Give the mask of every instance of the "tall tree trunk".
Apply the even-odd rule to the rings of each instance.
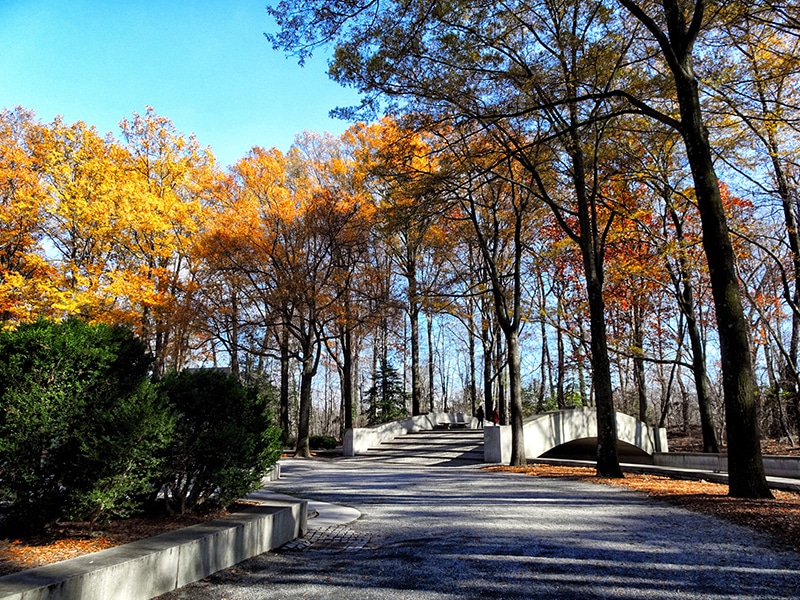
[[[496,388],[497,408],[499,412],[500,424],[507,425],[507,409],[508,407],[506,395],[506,373],[507,353],[504,345],[503,331],[497,323],[494,337],[496,341],[495,350],[495,364],[494,369],[496,384]]]
[[[310,433],[311,399],[313,373],[305,361],[301,373],[300,396],[298,424],[298,433],[295,454],[296,457],[311,457],[309,442]]]
[[[758,427],[755,382],[747,323],[742,305],[733,249],[728,230],[727,220],[706,131],[703,124],[697,82],[693,75],[691,60],[686,57],[683,71],[674,75],[681,112],[682,133],[694,181],[703,230],[703,245],[709,268],[716,315],[726,412],[726,425],[728,440],[729,493],[732,497],[771,498],[763,466]]]
[[[279,346],[280,358],[279,357],[280,367],[279,398],[279,414],[280,427],[283,432],[285,441],[291,437],[290,426],[290,401],[289,397],[290,379],[290,362],[289,331],[288,327],[284,323],[281,335]]]
[[[540,388],[537,393],[539,405],[544,405],[546,393],[552,398],[553,394],[552,360],[550,356],[547,332],[545,319],[543,316],[540,318],[541,352],[540,379],[541,379]]]
[[[340,340],[342,352],[342,388],[343,420],[343,431],[354,427],[353,411],[354,397],[354,378],[352,333],[348,327],[342,333]]]
[[[755,498],[772,498],[764,471],[757,420],[756,385],[749,339],[749,327],[744,313],[735,265],[735,259],[719,185],[713,162],[713,154],[704,122],[699,93],[699,83],[694,73],[693,58],[694,46],[705,19],[706,1],[660,0],[667,30],[662,30],[658,23],[634,0],[618,0],[651,31],[659,45],[673,78],[681,121],[673,124],[682,136],[692,174],[703,233],[703,245],[709,269],[718,330],[728,445],[729,494],[734,497]]]
[[[605,322],[605,304],[602,292],[602,281],[590,263],[587,270],[587,289],[589,301],[592,376],[597,414],[598,441],[597,450],[597,475],[601,477],[622,478],[623,474],[619,464],[616,444],[617,444],[616,417],[613,401],[613,392],[611,380],[611,366],[608,352]]]
[[[239,349],[239,316],[238,295],[234,289],[231,293],[231,320],[230,351],[230,365],[232,374],[238,378],[240,374]]]
[[[557,295],[556,325],[557,357],[556,390],[557,406],[560,410],[566,408],[565,387],[565,381],[566,357],[564,339],[564,334],[562,326],[563,322],[563,299],[561,291]]]
[[[692,351],[692,369],[699,410],[703,443],[703,451],[707,453],[719,453],[719,447],[713,422],[710,386],[707,375],[705,351],[696,313],[691,267],[683,249],[684,240],[683,223],[674,207],[670,204],[669,209],[679,247],[679,272],[676,282],[679,308],[686,319],[687,330]]]
[[[647,411],[648,405],[644,361],[644,352],[643,345],[644,341],[643,314],[643,309],[638,302],[633,305],[633,341],[634,357],[633,361],[634,365],[634,380],[637,388],[639,420],[643,422],[647,422]]]
[[[508,361],[509,385],[509,392],[511,408],[510,413],[512,435],[511,466],[522,466],[526,464],[525,445],[524,441],[522,409],[521,362],[519,344],[519,334],[517,328],[505,330]]]
[[[786,420],[783,408],[783,401],[781,397],[781,387],[777,377],[768,343],[764,345],[764,362],[770,386],[770,394],[773,398],[774,403],[782,433],[788,438],[790,444],[794,446],[795,442],[791,431]]]
[[[433,334],[433,319],[430,311],[426,311],[427,342],[428,348],[428,368],[429,402],[429,409],[432,414],[435,410],[434,405],[434,399],[435,395],[434,390],[434,357]]]
[[[481,335],[483,350],[483,396],[484,408],[487,419],[490,417],[494,408],[493,383],[493,351],[488,320],[483,316],[482,323]]]
[[[617,434],[610,361],[607,342],[605,307],[603,288],[603,247],[597,221],[597,210],[587,192],[585,161],[576,127],[571,132],[570,149],[580,231],[580,245],[587,290],[590,319],[590,333],[592,377],[597,415],[597,476],[619,478],[623,477],[617,453]],[[575,108],[571,106],[571,122],[579,123]]]
[[[793,198],[792,189],[784,171],[782,154],[774,130],[770,129],[768,133],[768,150],[772,161],[777,190],[781,200],[787,237],[792,256],[792,291],[786,290],[786,301],[792,309],[792,327],[788,355],[781,369],[780,387],[786,392],[794,419],[797,433],[800,433],[800,377],[798,373],[798,349],[800,345],[800,228],[797,217],[798,204]]]
[[[413,251],[408,248],[405,267],[408,286],[408,310],[410,322],[411,370],[412,388],[411,392],[412,400],[412,416],[421,415],[421,400],[422,392],[421,387],[420,364],[419,331],[419,318],[420,308],[417,285],[416,261],[413,255]]]
[[[302,342],[302,361],[298,423],[298,433],[295,453],[295,457],[311,457],[309,441],[311,426],[312,384],[318,367],[321,348],[313,324],[309,324],[308,331],[304,333],[304,338]]]
[[[471,414],[475,415],[477,408],[477,393],[476,370],[476,340],[475,342],[476,333],[474,330],[474,318],[472,309],[468,318],[468,352],[469,376],[469,391],[471,407]]]

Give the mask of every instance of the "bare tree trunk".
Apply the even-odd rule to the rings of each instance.
[[[468,340],[469,390],[471,409],[471,414],[474,415],[477,409],[477,393],[476,370],[476,344],[475,340],[476,334],[474,330],[474,319],[473,312],[471,309],[468,319]]]
[[[522,407],[521,366],[518,331],[514,329],[506,332],[506,339],[508,350],[510,400],[512,404],[510,412],[512,431],[512,465],[519,466],[526,464],[525,447],[523,429]]]
[[[684,240],[683,223],[675,208],[667,199],[671,218],[676,232],[676,236],[679,246],[679,267],[677,276],[671,273],[676,290],[679,308],[686,319],[687,330],[692,351],[692,369],[700,417],[703,442],[703,451],[707,453],[719,453],[719,447],[713,422],[710,386],[707,375],[705,351],[696,313],[691,267],[683,249]]]
[[[706,131],[702,121],[697,82],[694,77],[675,77],[681,109],[684,140],[695,183],[695,187],[703,228],[703,244],[709,268],[717,322],[725,399],[729,470],[729,492],[731,496],[751,498],[772,498],[764,472],[758,427],[755,384],[748,328],[742,305],[733,249],[728,231],[727,219],[721,197]],[[690,60],[687,72],[692,73]]]
[[[354,426],[353,411],[354,397],[354,380],[353,353],[352,332],[347,328],[341,335],[340,343],[342,352],[342,397],[343,411],[342,436],[346,429],[352,429]]]
[[[295,457],[311,457],[309,442],[311,421],[312,389],[313,378],[316,374],[319,362],[321,349],[319,335],[313,322],[307,324],[308,329],[303,332],[300,342],[302,355],[301,362],[301,376],[298,424],[298,433],[295,452]]]
[[[633,306],[633,346],[635,355],[633,360],[634,366],[634,380],[637,388],[639,420],[643,422],[647,422],[647,412],[648,404],[644,363],[644,351],[643,347],[644,339],[642,307],[636,302]]]
[[[433,335],[432,331],[433,327],[433,320],[431,312],[427,310],[426,315],[427,333],[428,355],[428,368],[429,390],[429,408],[430,412],[435,412],[434,403],[434,399],[435,395],[434,391],[435,387],[434,374],[434,354]]]
[[[557,394],[557,405],[560,410],[566,408],[565,389],[564,390],[566,362],[565,357],[564,335],[562,329],[561,310],[562,302],[561,298],[558,299],[557,324],[556,332],[557,336],[557,380],[556,384]]]
[[[421,415],[421,399],[422,393],[420,375],[419,321],[420,309],[417,284],[416,261],[412,249],[408,248],[405,267],[408,286],[408,311],[410,323],[411,362],[412,394],[412,415]]]
[[[291,438],[290,423],[289,388],[290,378],[289,329],[284,323],[279,344],[280,359],[279,406],[279,415],[280,427],[283,432],[285,440]]]
[[[482,327],[481,331],[483,350],[483,398],[485,414],[487,418],[491,415],[494,407],[493,382],[493,355],[489,324],[484,316],[482,320]]]

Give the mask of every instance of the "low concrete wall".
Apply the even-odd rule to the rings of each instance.
[[[429,413],[429,414],[414,416],[369,428],[360,428],[348,429],[345,433],[343,444],[343,455],[350,457],[365,453],[371,448],[375,448],[385,441],[389,441],[399,436],[423,430],[433,430],[436,425],[450,423],[450,424],[465,423],[470,428],[475,428],[477,420],[463,413]]]
[[[269,482],[276,481],[280,479],[281,467],[280,462],[277,462],[270,471],[263,477],[261,481],[263,485]]]
[[[698,453],[657,453],[653,455],[654,465],[674,468],[704,470],[728,473],[727,455],[722,454]],[[800,457],[786,456],[766,456],[762,458],[766,476],[796,479],[800,479]]]
[[[0,600],[146,600],[186,585],[293,540],[307,532],[307,500],[276,501],[234,514],[228,518],[186,528],[136,542],[0,578]]]

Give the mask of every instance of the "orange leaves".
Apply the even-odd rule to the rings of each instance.
[[[68,559],[113,547],[117,544],[103,537],[83,539],[78,538],[56,540],[50,543],[38,545],[26,543],[18,540],[0,544],[0,567],[3,573],[7,573],[36,567]]]
[[[49,124],[42,124],[26,111],[4,112],[0,118],[0,287],[0,319],[7,325],[44,315],[58,317],[76,314],[93,321],[125,322],[137,325],[158,355],[167,352],[156,339],[167,339],[174,330],[188,331],[187,323],[174,323],[176,314],[185,319],[188,296],[193,293],[195,242],[206,225],[207,214],[219,177],[211,154],[175,130],[171,122],[148,108],[146,114],[123,122],[124,147],[109,135],[104,137],[82,122],[67,124],[60,118]]]
[[[0,325],[34,319],[42,312],[46,311],[53,272],[44,258],[44,250],[40,243],[44,214],[45,192],[37,173],[37,167],[30,148],[34,115],[20,107],[13,111],[3,110],[0,114]]]

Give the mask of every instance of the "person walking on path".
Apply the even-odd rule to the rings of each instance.
[[[481,430],[484,426],[484,422],[485,414],[482,406],[479,406],[476,412],[476,417],[478,421],[477,428]]]
[[[496,427],[499,425],[499,410],[495,407],[492,413],[492,421]]]

